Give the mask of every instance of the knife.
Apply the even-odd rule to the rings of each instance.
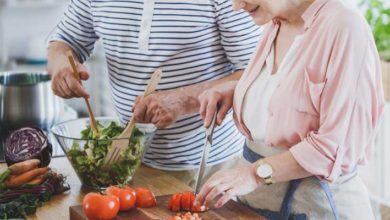
[[[208,156],[210,149],[212,145],[212,138],[216,122],[217,115],[217,111],[216,110],[213,116],[212,121],[210,125],[206,130],[206,137],[202,155],[201,160],[196,179],[195,188],[195,194],[198,194],[200,190],[200,186],[201,180],[204,174],[205,169],[207,164]]]

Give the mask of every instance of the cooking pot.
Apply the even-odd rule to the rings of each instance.
[[[63,100],[60,98],[54,95],[51,89],[51,79],[47,72],[4,72],[0,74],[0,130],[10,130],[24,126],[30,126],[28,125],[38,126],[45,129],[49,129],[53,125],[58,122],[63,105]]]

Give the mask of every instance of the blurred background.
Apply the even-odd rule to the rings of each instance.
[[[59,21],[67,4],[68,0],[0,0],[0,72],[13,71],[46,71],[46,53],[47,39],[51,32]],[[387,102],[385,115],[376,143],[377,148],[374,156],[366,167],[361,169],[361,175],[368,187],[377,219],[385,219],[390,220],[390,187],[390,72],[390,0],[346,0],[358,6],[371,26],[382,61],[383,82],[384,90]],[[89,81],[84,84],[91,95],[91,104],[96,116],[111,116],[115,115],[110,96],[108,78],[104,57],[101,45],[97,43],[94,54],[86,65],[92,75]],[[63,100],[64,104],[61,110],[62,121],[87,115],[83,99],[73,99],[71,100]],[[61,155],[61,150],[57,148],[57,155]]]

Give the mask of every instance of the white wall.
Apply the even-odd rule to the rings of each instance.
[[[65,0],[56,0],[55,4],[44,6],[27,7],[21,6],[3,6],[0,19],[3,25],[3,27],[0,33],[4,38],[4,45],[6,45],[7,56],[21,58],[26,54],[29,43],[32,39],[41,38],[42,40],[35,43],[38,48],[45,48],[45,38],[60,20],[67,3]]]

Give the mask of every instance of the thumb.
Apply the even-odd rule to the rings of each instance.
[[[81,80],[85,80],[89,79],[89,75],[88,71],[84,65],[80,64],[79,64],[77,68],[78,68],[79,74]]]

